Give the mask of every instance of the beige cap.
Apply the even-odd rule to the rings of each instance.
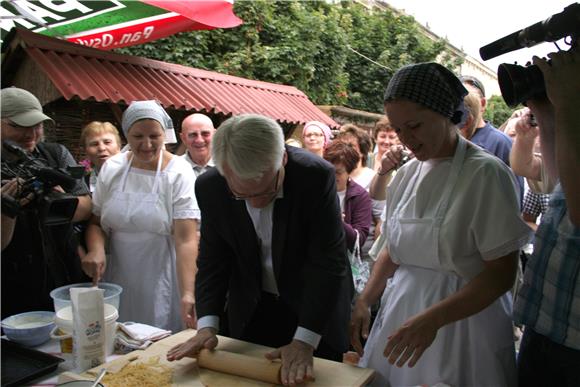
[[[38,99],[31,93],[23,89],[13,87],[1,89],[0,91],[1,109],[1,118],[5,118],[9,119],[17,125],[24,127],[29,127],[34,126],[44,121],[48,120],[53,121],[52,119],[43,113],[42,107]]]

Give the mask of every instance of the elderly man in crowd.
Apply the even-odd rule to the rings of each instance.
[[[197,177],[215,165],[214,164],[211,155],[211,144],[215,129],[210,118],[203,114],[195,113],[186,117],[182,123],[182,127],[180,137],[187,149],[183,157],[192,167],[196,176]]]

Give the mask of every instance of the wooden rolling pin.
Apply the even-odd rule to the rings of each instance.
[[[246,355],[217,350],[210,351],[204,348],[197,357],[198,365],[203,368],[261,381],[273,384],[281,384],[280,374],[281,362],[273,362],[267,359],[254,357]]]

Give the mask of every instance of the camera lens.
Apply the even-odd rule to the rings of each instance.
[[[539,68],[535,65],[525,67],[517,65],[509,64],[499,64],[498,73],[498,81],[502,95],[505,101],[509,106],[514,107],[521,103],[523,103],[527,100],[532,98],[545,96],[545,90],[543,74]]]

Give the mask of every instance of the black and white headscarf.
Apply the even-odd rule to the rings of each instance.
[[[465,115],[466,110],[463,103],[463,99],[468,92],[459,79],[450,71],[440,64],[432,63],[422,63],[405,66],[398,70],[391,79],[385,91],[384,98],[384,102],[402,98],[419,104],[449,118],[455,124],[460,124]]]

